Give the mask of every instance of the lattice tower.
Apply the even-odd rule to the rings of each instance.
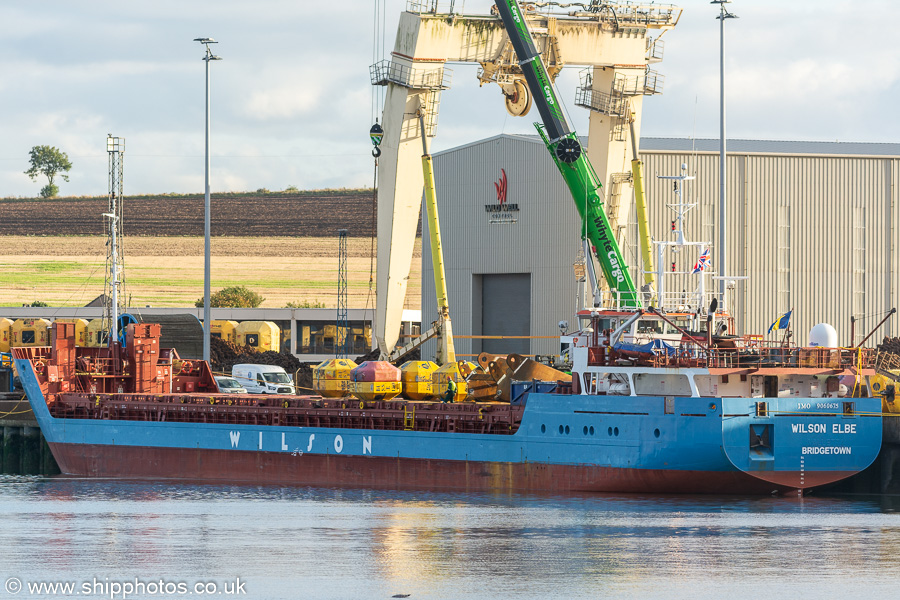
[[[108,235],[104,293],[106,297],[103,330],[107,331],[111,330],[113,309],[112,303],[114,295],[118,297],[118,307],[117,314],[122,315],[127,304],[124,270],[123,181],[123,174],[125,143],[124,138],[115,137],[110,134],[107,139],[108,165],[108,215],[115,215],[114,219],[104,217]],[[114,279],[117,281],[117,294],[113,294]],[[114,245],[112,226],[116,229],[116,239]]]
[[[347,229],[338,230],[339,243],[338,286],[338,300],[335,342],[335,350],[337,358],[347,358],[351,339],[348,318],[348,293],[347,289],[348,281],[348,270]]]

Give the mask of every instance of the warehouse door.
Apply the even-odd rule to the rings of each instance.
[[[481,274],[481,316],[481,335],[530,336],[531,287],[531,277],[529,272],[522,274]],[[502,354],[515,353],[530,354],[530,339],[484,339],[481,345],[483,352]]]

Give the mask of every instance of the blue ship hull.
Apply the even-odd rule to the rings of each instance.
[[[714,398],[676,397],[667,414],[665,396],[621,396],[530,393],[518,430],[511,435],[365,429],[139,421],[52,417],[30,361],[16,358],[17,368],[41,429],[64,473],[87,476],[388,487],[618,492],[722,493],[768,493],[810,488],[843,479],[868,467],[881,450],[881,406],[878,398]],[[768,403],[762,417],[757,415],[758,401]],[[844,415],[844,401],[853,401],[852,412]]]

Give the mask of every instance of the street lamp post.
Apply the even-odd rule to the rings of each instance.
[[[726,138],[725,115],[725,84],[724,61],[724,23],[726,19],[738,17],[728,11],[725,6],[731,0],[712,0],[710,4],[718,4],[720,8],[720,14],[716,18],[720,20],[720,150],[719,169],[720,183],[719,206],[720,210],[719,221],[719,261],[720,265],[719,288],[719,305],[726,310],[726,293],[727,281],[726,266],[727,249],[726,220],[727,216],[726,197]]]
[[[205,239],[204,254],[204,322],[203,361],[210,361],[211,320],[210,299],[211,248],[210,239],[211,234],[210,219],[210,195],[209,174],[210,168],[209,145],[210,117],[210,93],[209,62],[215,60],[223,60],[218,56],[212,54],[208,44],[218,43],[212,38],[201,37],[193,40],[204,45],[206,52],[202,59],[206,64],[206,115],[205,138],[205,196],[204,219],[204,235]]]

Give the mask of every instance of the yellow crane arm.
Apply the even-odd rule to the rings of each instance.
[[[446,364],[456,361],[449,310],[449,305],[446,288],[446,281],[436,197],[432,158],[427,148],[427,140],[423,116],[420,111],[419,117],[421,129],[423,152],[422,160],[424,181],[424,191],[436,295],[439,316],[440,332],[440,346],[439,363]]]
[[[633,155],[632,165],[633,183],[635,195],[636,212],[643,268],[643,278],[645,285],[652,286],[654,281],[654,274],[647,208],[643,185],[642,162],[639,158],[633,118],[629,122],[631,136]]]

